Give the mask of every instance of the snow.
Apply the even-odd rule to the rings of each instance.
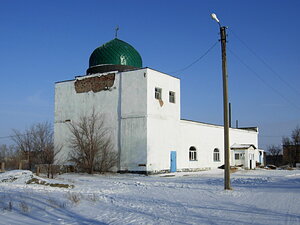
[[[252,144],[236,144],[236,143],[232,145],[231,148],[232,149],[248,149],[252,146],[253,146],[255,150],[257,148]]]
[[[129,174],[107,174],[103,175],[73,174],[63,174],[52,180],[36,177],[29,171],[12,171],[0,174],[0,224],[231,224],[300,224],[300,170],[261,170],[240,170],[231,175],[232,191],[223,191],[223,170],[214,170],[190,173],[174,173],[148,176]],[[25,184],[34,177],[49,183],[72,184],[74,188],[51,187],[39,184]]]

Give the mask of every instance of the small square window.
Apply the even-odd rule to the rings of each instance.
[[[157,88],[156,86],[155,91],[155,99],[162,99],[162,89],[161,88]]]
[[[239,153],[235,153],[235,160],[239,160],[240,158],[240,154]]]
[[[171,103],[175,103],[175,92],[171,91],[169,91],[169,102]]]

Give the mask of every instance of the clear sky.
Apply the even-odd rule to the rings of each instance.
[[[209,17],[212,12],[216,13],[224,26],[228,26],[228,59],[229,95],[232,106],[232,114],[233,126],[238,119],[240,126],[258,126],[260,130],[259,147],[264,148],[271,144],[280,144],[282,136],[288,136],[295,127],[300,124],[300,46],[299,42],[300,32],[300,20],[298,15],[300,8],[300,0],[255,0],[247,1],[201,0],[172,1],[162,0],[113,1],[39,0],[1,0],[0,15],[0,105],[0,137],[9,136],[13,128],[22,130],[34,123],[54,120],[54,82],[73,79],[75,75],[83,75],[88,67],[89,56],[95,48],[114,38],[114,28],[119,25],[119,38],[133,45],[143,57],[143,65],[179,77],[181,81],[181,118],[217,124],[223,124],[222,86],[220,42],[196,63],[181,72],[175,72],[188,66],[200,57],[219,40],[219,26]],[[5,138],[0,138],[0,144],[10,142]]]

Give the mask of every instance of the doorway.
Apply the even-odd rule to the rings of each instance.
[[[170,172],[175,172],[177,171],[176,158],[176,151],[171,151],[170,158]]]

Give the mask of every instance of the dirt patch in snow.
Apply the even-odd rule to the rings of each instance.
[[[31,171],[25,170],[12,170],[14,171],[10,171],[0,174],[0,183],[13,183],[11,182],[18,184],[35,184],[53,187],[64,188],[74,188],[74,185],[59,183],[52,182],[54,181],[52,180],[44,179],[34,175]]]

